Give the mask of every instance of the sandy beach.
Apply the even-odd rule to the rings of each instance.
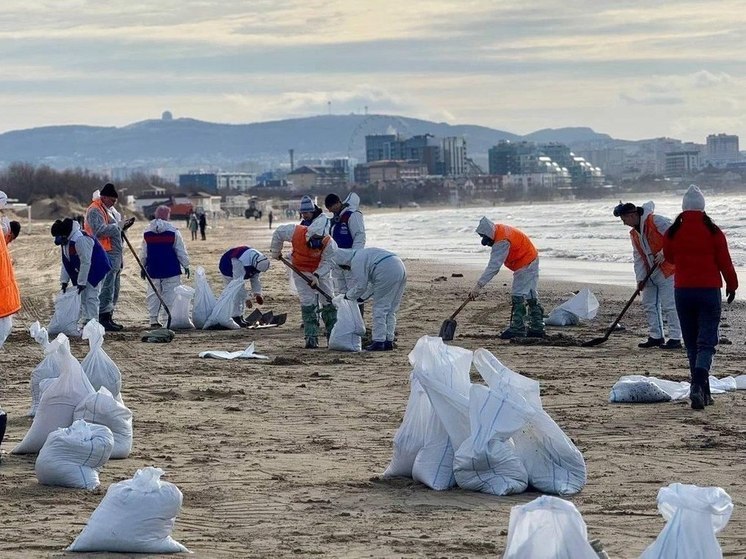
[[[0,464],[0,557],[61,557],[112,483],[131,477],[138,468],[151,465],[163,468],[185,496],[172,536],[200,557],[499,557],[504,549],[511,506],[532,501],[538,493],[501,497],[459,490],[435,492],[411,480],[380,480],[391,457],[393,436],[402,419],[409,392],[407,354],[421,335],[437,335],[441,322],[457,308],[481,271],[452,269],[442,263],[407,260],[408,284],[399,318],[397,351],[355,354],[303,349],[299,300],[289,292],[286,270],[276,261],[263,277],[266,310],[289,313],[287,324],[271,330],[180,331],[171,344],[145,344],[139,339],[147,324],[144,283],[132,255],[127,253],[117,318],[127,329],[105,337],[104,349],[122,371],[122,397],[134,415],[134,447],[129,459],[110,461],[101,472],[101,487],[94,492],[41,486],[34,475],[34,457],[8,454],[29,428],[30,375],[43,353],[27,331],[33,320],[48,324],[59,275],[59,251],[48,234],[49,222],[34,222],[11,247],[24,305],[0,354],[0,405],[10,416]],[[635,558],[651,543],[665,524],[656,507],[657,490],[673,482],[723,487],[736,505],[730,523],[718,537],[726,558],[746,557],[746,433],[743,391],[715,396],[715,405],[702,412],[691,411],[688,401],[646,405],[609,405],[609,388],[623,374],[647,374],[674,380],[688,380],[685,353],[637,349],[647,330],[638,302],[621,322],[627,327],[596,348],[579,348],[579,342],[601,335],[634,290],[630,265],[630,286],[590,285],[602,305],[597,319],[580,327],[548,328],[550,339],[534,346],[496,339],[508,320],[510,274],[505,270],[459,316],[455,344],[471,349],[487,348],[508,366],[540,382],[544,407],[585,455],[589,484],[571,499],[587,522],[589,538],[600,538],[612,558]],[[216,293],[222,286],[216,262],[226,249],[243,243],[267,251],[270,235],[266,221],[232,220],[213,222],[206,241],[192,241],[180,222],[194,270],[204,265]],[[743,374],[746,302],[738,299],[724,310],[723,333],[733,344],[720,346],[713,373],[717,376]],[[242,350],[252,342],[271,361],[222,361],[197,358],[206,349]],[[547,312],[581,284],[542,280],[542,302]],[[88,351],[87,341],[71,340],[73,354],[81,360]],[[145,222],[138,222],[129,235],[137,248]]]

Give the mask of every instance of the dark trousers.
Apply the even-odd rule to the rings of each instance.
[[[689,362],[690,372],[694,372],[695,367],[710,371],[718,339],[718,332],[721,313],[721,292],[719,288],[675,288],[675,300],[684,342]]]

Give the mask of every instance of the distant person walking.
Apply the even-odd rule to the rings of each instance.
[[[199,226],[197,215],[192,211],[189,216],[188,221],[188,227],[191,233],[191,240],[197,240],[197,234]]]
[[[273,212],[270,210],[268,214],[268,217],[269,229],[272,229],[273,216]]]
[[[206,215],[204,212],[199,215],[199,228],[201,236],[201,240],[205,241],[206,239],[206,232],[207,222]]]
[[[719,340],[718,332],[721,315],[721,295],[722,279],[725,278],[727,302],[732,304],[738,287],[738,279],[729,252],[726,237],[704,211],[705,199],[697,185],[691,185],[683,197],[682,210],[666,233],[664,240],[664,252],[666,260],[676,265],[675,280],[675,299],[688,359],[691,377],[690,399],[692,409],[701,409],[713,403],[710,392],[709,377],[716,346]]]

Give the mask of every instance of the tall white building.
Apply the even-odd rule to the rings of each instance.
[[[446,137],[442,139],[442,155],[444,163],[444,176],[462,176],[466,174],[466,140],[462,137]]]
[[[739,161],[740,156],[739,151],[739,137],[736,135],[722,134],[712,134],[707,136],[707,141],[706,156],[707,162],[716,167],[723,167],[729,163],[735,162]]]

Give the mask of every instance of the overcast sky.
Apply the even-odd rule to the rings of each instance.
[[[461,124],[479,124],[521,134],[548,127],[587,126],[619,138],[636,139],[665,136],[703,142],[707,133],[724,132],[746,135],[746,0],[657,1],[647,0],[131,0],[0,0],[0,131],[59,124],[124,125],[172,111],[175,116],[216,122],[245,123],[327,113],[328,100],[333,114],[363,113],[396,114]]]

